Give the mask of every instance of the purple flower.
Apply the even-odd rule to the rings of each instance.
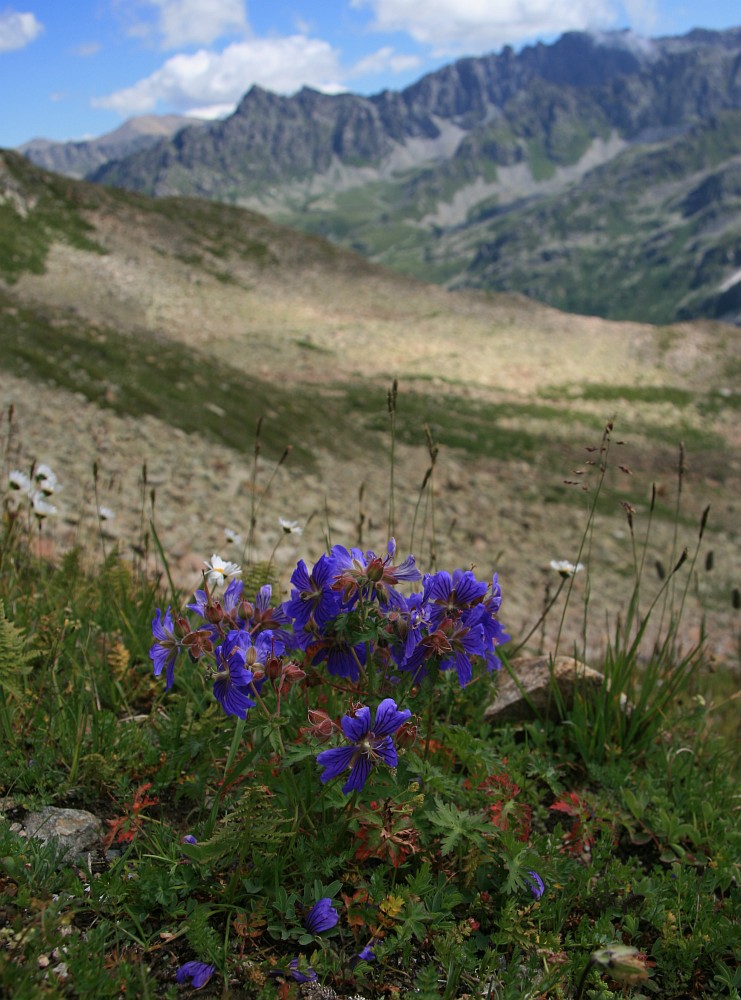
[[[486,652],[484,629],[476,620],[480,613],[476,609],[457,618],[445,618],[440,621],[438,627],[419,642],[412,654],[402,665],[403,670],[412,672],[416,677],[425,672],[426,665],[430,660],[437,661],[441,670],[455,667],[461,687],[465,687],[472,679],[473,673],[472,656],[484,656]],[[471,625],[467,616],[475,616],[470,618]]]
[[[501,668],[501,662],[495,651],[497,647],[509,641],[510,637],[496,617],[502,602],[501,588],[498,581],[498,574],[495,573],[493,577],[490,596],[479,606],[483,611],[480,621],[484,630],[486,649],[485,657],[489,671]]]
[[[191,834],[187,834],[189,835],[184,835],[182,839],[182,843],[193,845],[197,845],[197,838]]]
[[[423,637],[423,630],[428,626],[427,609],[423,602],[423,595],[419,593],[412,593],[408,598],[397,591],[392,591],[390,595],[390,602],[384,613],[385,621],[392,631],[394,645],[393,655],[399,665],[413,653],[414,649]]]
[[[228,715],[234,715],[244,720],[248,709],[257,703],[249,697],[253,675],[251,670],[246,669],[246,650],[252,646],[251,638],[247,633],[233,630],[216,650],[217,669],[213,689],[213,694]]]
[[[174,681],[174,667],[181,648],[180,642],[176,637],[174,631],[175,627],[169,605],[163,619],[160,609],[156,609],[154,618],[152,622],[152,633],[155,640],[148,653],[153,663],[155,677],[159,676],[164,669],[166,673],[166,690],[170,689]]]
[[[305,921],[305,928],[311,934],[319,934],[331,929],[338,923],[339,917],[337,912],[333,907],[331,898],[327,897],[322,897],[311,909],[307,915]]]
[[[345,715],[341,721],[343,733],[352,745],[322,751],[317,757],[317,763],[325,768],[320,781],[325,782],[342,774],[347,768],[351,768],[349,777],[342,789],[345,794],[362,789],[370,773],[372,765],[381,761],[393,769],[398,765],[398,759],[392,736],[412,714],[408,709],[398,710],[394,699],[388,698],[379,703],[376,713],[375,723],[371,729],[371,714],[368,706],[362,706],[352,714]]]
[[[356,547],[348,551],[344,546],[335,545],[330,552],[334,562],[335,581],[332,589],[342,592],[344,601],[350,605],[354,604],[359,594],[363,595],[365,599],[378,600],[382,606],[387,605],[393,592],[392,587],[401,581],[417,581],[423,578],[415,563],[414,557],[410,555],[399,566],[390,564],[396,552],[396,542],[391,538],[387,548],[387,555],[384,560],[371,551],[364,552]]]
[[[285,613],[294,621],[294,631],[306,626],[311,618],[321,627],[338,613],[341,602],[340,596],[331,589],[334,576],[334,560],[325,554],[317,561],[310,575],[304,561],[300,559],[290,581],[294,586],[290,600],[284,606]]]
[[[253,611],[253,615],[248,624],[249,630],[253,635],[265,630],[280,630],[285,625],[290,624],[290,619],[286,613],[283,605],[271,608],[272,588],[271,584],[265,584],[258,590]],[[284,637],[286,633],[281,633]]]
[[[289,974],[297,983],[304,983],[316,981],[318,977],[315,971],[309,965],[305,966],[305,971],[299,970],[299,958],[295,956],[289,963]]]
[[[482,581],[478,581],[473,572],[456,569],[452,576],[445,571],[440,571],[433,575],[428,575],[424,581],[425,602],[431,605],[431,616],[433,625],[437,626],[442,619],[450,617],[457,617],[460,613],[473,607],[481,602],[488,589],[488,585]]]
[[[216,966],[196,961],[190,961],[181,966],[176,975],[176,981],[183,984],[188,978],[193,989],[199,989],[207,983],[215,971]]]
[[[540,899],[545,891],[545,886],[543,880],[536,871],[529,871],[529,877],[527,881],[533,894],[536,899]]]
[[[358,954],[358,959],[368,962],[375,961],[375,956],[373,946],[369,944],[369,945],[364,946]]]

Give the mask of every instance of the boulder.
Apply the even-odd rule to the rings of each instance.
[[[21,835],[37,839],[44,843],[54,840],[64,849],[63,860],[71,863],[87,851],[100,845],[102,834],[102,823],[100,819],[88,811],[76,809],[45,806],[36,811],[28,812],[19,825]]]
[[[557,712],[559,700],[569,709],[573,706],[575,691],[594,690],[602,686],[605,681],[604,675],[576,659],[566,656],[518,657],[510,663],[511,673],[505,668],[501,671],[495,700],[486,708],[485,717],[491,722],[518,722],[531,721]],[[553,689],[552,683],[558,689],[559,697]]]

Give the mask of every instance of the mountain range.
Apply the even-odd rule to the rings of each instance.
[[[156,196],[189,195],[249,207],[278,221],[326,237],[400,271],[456,289],[513,290],[570,312],[661,323],[701,316],[741,323],[741,28],[720,32],[697,30],[681,37],[646,40],[627,32],[602,34],[568,33],[557,41],[458,61],[430,74],[404,90],[365,97],[349,93],[330,95],[307,89],[287,98],[253,87],[227,119],[186,127],[136,150],[120,149],[86,173],[90,180]]]

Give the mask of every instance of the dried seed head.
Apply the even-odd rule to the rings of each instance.
[[[702,514],[701,519],[699,531],[699,538],[702,539],[707,522],[709,514],[710,508],[709,504],[704,510]]]
[[[663,581],[666,577],[666,571],[664,565],[660,559],[656,559],[655,566],[657,573],[658,578]]]
[[[714,554],[713,550],[709,550],[706,556],[705,563],[705,569],[709,572],[713,570],[714,564]]]
[[[741,592],[738,587],[734,587],[732,591],[732,607],[737,610],[741,609]]]

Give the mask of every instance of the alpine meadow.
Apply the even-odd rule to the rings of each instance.
[[[741,997],[741,800],[738,759],[741,608],[739,372],[741,30],[636,42],[633,36],[568,34],[555,42],[454,63],[398,93],[277,96],[255,87],[224,121],[132,125],[114,139],[0,151],[0,982],[11,999],[232,997],[247,1000],[706,1000]]]

